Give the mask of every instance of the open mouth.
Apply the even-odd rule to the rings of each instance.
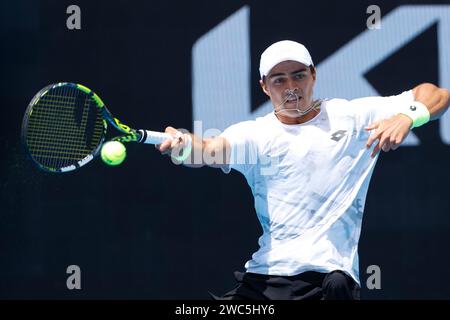
[[[297,97],[291,97],[287,99],[286,102],[287,103],[297,103],[297,101],[299,101],[303,98],[302,97],[298,97],[298,100],[297,98]]]

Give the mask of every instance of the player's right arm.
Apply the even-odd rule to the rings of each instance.
[[[191,152],[189,156],[183,163],[186,166],[196,168],[202,167],[206,165],[217,168],[225,168],[230,163],[230,154],[231,147],[229,142],[223,137],[219,136],[211,138],[201,138],[191,133],[187,133],[180,136],[180,132],[172,127],[168,127],[164,130],[175,138],[169,139],[158,145],[155,146],[162,154],[166,154],[170,156],[174,154],[178,155],[181,148],[187,147],[189,145],[188,141],[189,137],[186,135],[189,135],[191,140]]]

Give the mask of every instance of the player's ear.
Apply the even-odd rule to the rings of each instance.
[[[263,77],[263,79],[259,81],[261,87],[263,91],[266,95],[270,97],[270,94],[268,90],[267,86],[265,82],[265,77]]]
[[[316,68],[314,66],[310,66],[310,71],[314,81],[316,81]]]

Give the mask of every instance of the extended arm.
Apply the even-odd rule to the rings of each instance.
[[[376,130],[369,138],[367,142],[367,148],[371,147],[374,141],[378,140],[378,143],[372,153],[372,158],[378,153],[380,149],[386,152],[397,149],[406,137],[411,129],[413,122],[411,118],[404,114],[400,113],[388,119],[375,122],[369,125],[365,130]],[[444,88],[440,88],[430,83],[424,83],[417,86],[413,89],[413,93],[415,100],[423,104],[428,110],[430,114],[430,120],[434,120],[437,119],[445,113],[449,106],[450,100],[450,95],[448,90]]]
[[[189,167],[196,168],[202,167],[206,165],[217,168],[225,167],[229,163],[230,157],[230,143],[223,137],[206,138],[202,139],[194,134],[186,133],[181,136],[179,131],[172,127],[166,127],[165,132],[170,134],[174,137],[179,137],[171,140],[169,139],[160,144],[155,147],[163,154],[171,155],[180,153],[180,149],[191,146],[191,153],[183,162],[184,165]]]
[[[450,99],[450,95],[448,90],[444,88],[440,88],[432,84],[428,83],[423,83],[413,89],[413,93],[416,101],[418,101],[425,105],[430,113],[430,119],[435,120],[442,116],[449,107]]]

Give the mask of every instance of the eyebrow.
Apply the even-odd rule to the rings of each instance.
[[[275,73],[277,74],[273,74],[269,76],[269,78],[273,78],[274,77],[286,75],[286,73]],[[301,68],[303,69],[300,69],[296,71],[290,73],[290,75],[292,75],[308,70],[305,68]]]

